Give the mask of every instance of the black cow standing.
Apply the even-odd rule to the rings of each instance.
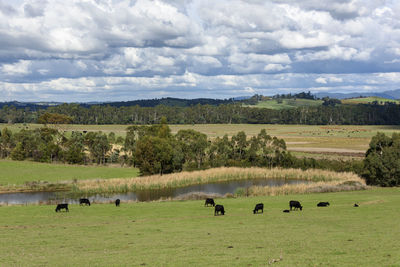
[[[220,213],[222,215],[224,215],[225,211],[224,210],[224,206],[222,205],[215,205],[215,209],[214,214],[215,216],[219,214]]]
[[[79,204],[81,205],[86,204],[84,205],[89,205],[90,206],[91,205],[89,199],[85,198],[81,198],[80,200],[79,198]]]
[[[57,212],[61,210],[61,209],[65,209],[66,212],[69,212],[68,205],[67,203],[62,203],[64,204],[58,204],[55,210]]]
[[[115,203],[116,207],[119,207],[120,205],[120,199],[116,199]]]
[[[291,211],[293,207],[295,211],[297,209],[303,210],[302,209],[302,207],[299,201],[295,201],[291,200],[289,203],[290,209]]]
[[[330,205],[330,203],[328,202],[319,202],[317,205],[317,207],[326,207]]]
[[[205,201],[205,206],[207,206],[212,205],[214,208],[215,204],[215,203],[213,199],[211,198],[207,198]]]
[[[263,213],[263,209],[264,207],[263,203],[258,203],[257,205],[256,203],[255,209],[254,207],[253,214],[259,213],[258,212],[260,209],[262,214]]]

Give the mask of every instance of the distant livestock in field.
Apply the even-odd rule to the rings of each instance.
[[[258,212],[260,209],[262,214],[263,213],[263,209],[264,207],[263,203],[258,203],[257,205],[256,203],[255,209],[254,207],[253,214],[259,213]]]
[[[215,209],[214,214],[215,216],[219,214],[220,213],[222,215],[224,215],[225,212],[224,207],[223,205],[215,205]]]
[[[84,205],[89,205],[90,206],[91,205],[89,199],[85,198],[81,198],[80,200],[79,198],[79,204],[81,205],[86,204]]]
[[[213,199],[211,198],[207,198],[205,201],[205,206],[207,206],[212,205],[214,208],[215,204],[215,203]]]
[[[291,211],[293,207],[294,209],[295,210],[299,209],[302,210],[302,207],[299,201],[297,201],[291,200],[289,203],[290,209]]]
[[[119,207],[120,205],[120,199],[116,199],[115,202],[116,207]]]
[[[69,212],[68,205],[67,203],[62,203],[64,204],[58,204],[55,210],[57,212],[61,210],[61,209],[65,209],[66,212]]]
[[[289,213],[291,211],[287,209],[286,209],[282,211],[285,213]]]
[[[355,202],[354,207],[358,207],[360,206],[356,203]]]
[[[330,205],[330,203],[328,202],[319,202],[317,205],[317,207],[326,207]]]

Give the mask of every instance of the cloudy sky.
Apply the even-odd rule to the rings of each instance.
[[[307,91],[354,92],[380,91],[400,89],[400,0],[226,0],[178,0],[174,1],[114,0],[0,0],[0,101],[113,101],[167,97],[194,98],[202,97],[221,98],[258,94],[269,95],[280,93]]]

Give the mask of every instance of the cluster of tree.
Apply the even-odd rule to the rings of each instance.
[[[372,138],[364,162],[364,170],[362,171],[362,175],[368,184],[384,186],[400,186],[400,134],[396,133],[393,133],[392,137],[387,136],[383,133],[379,133]]]
[[[310,91],[308,92],[302,92],[295,94],[290,94],[292,93],[286,94],[277,94],[272,97],[275,99],[297,99],[295,98],[304,99],[315,100],[316,98],[315,94],[314,96]]]
[[[264,129],[258,135],[248,139],[244,132],[240,132],[230,138],[226,135],[221,138],[218,137],[213,140],[208,140],[205,134],[192,130],[180,130],[176,135],[172,135],[165,119],[161,124],[148,126],[134,126],[128,127],[124,148],[126,161],[139,168],[142,174],[152,174],[157,173],[161,174],[184,170],[188,170],[201,169],[210,167],[229,166],[267,166],[269,167],[278,166],[281,160],[285,157],[286,151],[286,146],[284,140],[269,136]]]
[[[333,98],[325,97],[321,99],[324,101],[322,105],[325,106],[332,106],[339,105],[341,104],[341,100]]]
[[[72,122],[72,118],[70,116],[62,114],[45,112],[44,114],[43,114],[39,117],[37,122],[40,124],[69,124]]]
[[[20,160],[31,159],[40,162],[63,162],[73,164],[85,164],[92,163],[103,164],[107,162],[117,162],[119,155],[119,149],[112,150],[112,145],[111,141],[124,143],[122,140],[115,140],[115,134],[111,132],[108,136],[101,132],[91,132],[84,134],[81,132],[72,132],[71,137],[66,137],[65,134],[53,128],[43,127],[31,130],[27,129],[23,129],[16,133],[12,133],[8,128],[4,128],[0,133],[0,157],[5,158],[9,157],[14,160]]]
[[[98,105],[87,107],[77,104],[64,104],[41,110],[20,109],[6,106],[0,109],[0,123],[38,123],[41,116],[46,113],[66,115],[72,119],[72,123],[79,124],[155,124],[160,123],[161,117],[166,117],[169,124],[204,124],[208,123],[221,124],[241,123],[260,124],[295,124],[324,125],[331,124],[344,125],[348,124],[357,125],[400,125],[400,105],[392,103],[386,103],[382,105],[365,104],[349,105],[336,105],[328,104],[315,107],[308,106],[291,109],[275,110],[248,107],[244,107],[239,104],[222,104],[217,106],[207,105],[197,105],[189,107],[173,107],[160,105],[155,107],[141,107],[137,106],[123,107],[102,106]]]
[[[264,101],[271,100],[271,97],[261,95],[257,94],[256,94],[251,97],[240,101],[244,104],[251,105],[255,105],[260,101]]]

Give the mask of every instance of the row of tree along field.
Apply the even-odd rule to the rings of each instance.
[[[261,130],[257,135],[250,138],[242,131],[230,137],[226,136],[209,139],[205,134],[192,130],[181,130],[173,135],[164,118],[161,124],[146,126],[137,125],[128,127],[125,138],[118,137],[112,132],[107,135],[101,132],[73,132],[69,136],[55,128],[44,127],[31,130],[23,129],[15,133],[5,127],[0,133],[0,157],[16,160],[23,160],[28,159],[40,162],[62,162],[72,164],[100,164],[117,163],[130,166],[138,167],[142,175],[179,172],[183,170],[194,170],[226,166],[250,167],[250,166],[295,168],[310,169],[308,168],[327,169],[337,171],[352,171],[363,176],[369,184],[378,184],[388,186],[400,185],[400,134],[395,134],[391,137],[379,133],[372,139],[364,161],[354,160],[349,161],[306,158],[297,158],[287,151],[285,141],[267,134],[266,130]]]
[[[340,125],[348,124],[359,125],[400,125],[400,105],[393,103],[385,103],[384,105],[374,104],[337,105],[306,106],[290,109],[276,110],[261,108],[244,107],[240,102],[231,104],[209,105],[199,104],[187,107],[158,105],[154,107],[126,106],[94,105],[66,104],[40,109],[20,108],[5,106],[0,109],[0,123],[39,123],[39,119],[46,113],[58,113],[69,117],[72,124],[140,124],[144,125],[160,123],[161,118],[165,117],[168,124],[204,124],[208,123],[217,124],[237,123],[258,124],[298,124],[321,125],[333,124]]]
[[[271,167],[280,166],[284,167],[319,168],[326,168],[336,170],[353,170],[356,161],[344,164],[334,161],[307,159],[297,159],[286,151],[286,145],[283,139],[272,137],[262,130],[255,136],[248,138],[243,130],[230,137],[226,136],[209,139],[205,134],[192,130],[179,130],[176,134],[172,134],[168,125],[163,123],[149,126],[129,126],[125,137],[116,137],[113,132],[106,134],[100,131],[96,132],[75,131],[71,134],[57,130],[54,126],[31,129],[23,129],[14,133],[7,128],[3,128],[0,137],[0,157],[21,160],[29,159],[41,162],[62,162],[72,164],[99,164],[118,163],[131,166],[139,167],[143,174],[164,173],[224,166],[254,166]]]

